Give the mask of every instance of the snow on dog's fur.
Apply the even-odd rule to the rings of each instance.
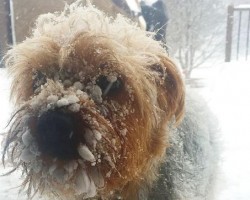
[[[78,3],[67,6],[62,13],[48,14],[40,16],[36,22],[36,26],[31,37],[12,48],[5,57],[7,67],[13,80],[12,84],[11,93],[16,110],[10,120],[8,133],[5,142],[3,161],[13,164],[14,170],[21,168],[23,173],[23,186],[27,191],[29,198],[37,193],[61,199],[71,199],[99,197],[103,199],[119,198],[128,199],[146,199],[150,190],[158,178],[159,167],[165,160],[165,153],[169,143],[169,127],[180,122],[184,112],[184,88],[181,75],[175,65],[167,55],[163,47],[146,33],[138,28],[130,21],[120,16],[114,19],[108,17],[102,12],[90,5],[83,8]],[[170,185],[174,187],[174,181]]]

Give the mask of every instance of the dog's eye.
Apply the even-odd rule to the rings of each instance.
[[[121,89],[123,85],[122,86],[122,81],[119,77],[113,76],[106,76],[102,75],[97,78],[96,83],[101,89],[104,96],[108,94],[111,95],[116,93]]]
[[[163,77],[165,73],[164,69],[161,65],[157,64],[153,64],[155,65],[150,66],[150,69],[154,72],[161,76],[162,77]]]
[[[33,86],[32,84],[33,91],[36,91],[40,86],[45,84],[47,82],[46,77],[42,72],[39,71],[35,73],[33,77]]]

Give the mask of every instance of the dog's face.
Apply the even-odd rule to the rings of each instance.
[[[99,11],[91,7],[74,7],[68,15],[47,15],[40,17],[33,36],[12,49],[6,57],[6,61],[13,79],[12,86],[12,96],[17,110],[11,120],[5,148],[6,160],[11,161],[15,168],[22,168],[25,175],[24,186],[28,187],[28,195],[39,190],[49,195],[53,194],[72,199],[77,197],[112,196],[113,192],[118,192],[125,198],[135,196],[141,185],[150,185],[155,178],[158,166],[162,161],[167,145],[167,123],[175,117],[177,122],[183,113],[183,87],[179,72],[165,54],[163,48],[141,31],[122,18],[113,21],[105,16]]]

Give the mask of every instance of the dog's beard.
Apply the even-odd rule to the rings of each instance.
[[[86,198],[96,196],[97,190],[105,187],[106,181],[114,174],[120,174],[116,167],[120,158],[124,157],[125,149],[125,138],[127,131],[126,125],[122,122],[128,114],[134,112],[130,105],[122,106],[116,101],[107,101],[101,98],[112,88],[113,84],[106,84],[107,86],[102,88],[102,83],[99,87],[96,82],[83,86],[80,82],[76,82],[70,86],[67,81],[47,79],[45,84],[36,86],[34,96],[22,105],[19,109],[13,116],[10,123],[10,129],[7,137],[4,151],[3,162],[10,162],[14,166],[14,170],[21,167],[25,178],[22,187],[27,188],[27,192],[30,198],[39,191],[42,193],[53,194],[62,198],[67,193],[67,198],[74,198],[78,196]],[[113,75],[108,78],[110,83],[114,82],[118,79]],[[130,87],[127,87],[131,96],[132,91]],[[81,90],[85,87],[85,91]]]

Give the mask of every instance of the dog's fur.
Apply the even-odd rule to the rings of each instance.
[[[118,198],[127,199],[206,199],[209,195],[210,178],[213,173],[213,165],[209,164],[213,150],[212,128],[208,128],[206,118],[211,119],[202,113],[195,118],[194,113],[201,111],[203,107],[198,107],[198,111],[191,110],[197,107],[195,102],[191,100],[191,106],[187,105],[187,114],[179,129],[175,128],[180,122],[184,114],[185,91],[180,72],[165,52],[161,44],[153,40],[151,35],[138,28],[130,21],[121,16],[114,19],[108,17],[103,13],[91,5],[84,7],[73,4],[60,13],[43,15],[39,17],[32,35],[23,42],[12,48],[5,57],[7,67],[13,80],[11,94],[16,110],[10,121],[10,128],[5,141],[3,161],[12,163],[14,170],[21,168],[24,175],[23,186],[27,191],[29,197],[38,192],[51,198],[68,199],[89,198],[114,199]],[[58,138],[58,142],[53,140],[55,136],[48,135],[51,130],[46,128],[51,122],[51,114],[47,113],[54,113],[52,119],[71,124],[73,127],[65,125],[66,129],[71,127],[72,131],[66,134],[68,141]],[[68,143],[73,150],[65,149],[59,145],[61,141]],[[44,137],[52,137],[51,141],[55,143],[48,144],[44,142]],[[204,127],[200,128],[199,119]]]

